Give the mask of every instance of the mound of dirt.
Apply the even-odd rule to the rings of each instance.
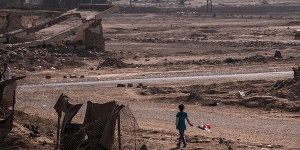
[[[243,59],[239,59],[227,58],[228,59],[224,60],[224,63],[238,63],[253,62],[264,62],[268,60],[273,59],[271,58],[265,57],[260,55],[257,55],[253,56],[247,57]]]
[[[160,13],[161,11],[161,10],[155,7],[123,7],[125,8],[120,8],[119,11],[119,13],[125,13],[129,14],[136,13]]]
[[[263,108],[267,110],[275,109],[279,109],[288,111],[292,112],[296,112],[300,111],[300,103],[297,103],[289,101],[286,99],[279,98],[272,96],[253,96],[255,97],[251,97],[243,99],[238,100],[222,101],[223,104],[228,105],[239,105],[244,106],[250,108]]]
[[[170,87],[149,87],[148,89],[151,94],[168,94],[177,92],[178,91],[174,88]]]
[[[296,26],[300,25],[300,21],[291,21],[287,23],[286,26]]]
[[[262,62],[267,60],[271,58],[269,58],[259,55],[254,55],[256,56],[247,57],[244,59],[242,59],[242,62]]]
[[[285,98],[289,99],[290,100],[299,102],[300,92],[300,81],[298,81],[294,79],[289,79],[285,80],[278,80],[274,86],[274,87],[271,92],[272,92],[272,94],[278,97]]]
[[[196,103],[206,106],[211,106],[211,104],[216,102],[227,105],[238,105],[251,108],[274,109],[279,109],[289,111],[300,111],[300,102],[298,99],[300,96],[300,83],[293,79],[289,80],[279,80],[274,86],[274,81],[259,80],[253,81],[246,81],[228,82],[221,84],[200,85],[196,85],[175,87],[149,87],[141,92],[140,91],[140,95],[156,95],[153,99],[157,101],[183,102]],[[261,58],[253,57],[254,60]],[[241,93],[238,89],[242,89]]]
[[[106,58],[104,62],[100,64],[100,66],[111,67],[121,68],[125,68],[129,66],[129,65],[115,58]]]

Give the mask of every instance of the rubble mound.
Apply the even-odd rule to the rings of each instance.
[[[285,98],[294,101],[299,101],[300,93],[300,81],[293,79],[288,79],[286,80],[278,80],[274,86],[274,87],[271,92],[276,96],[281,98]]]
[[[84,57],[96,58],[98,53],[93,51],[88,50],[83,46],[78,46],[75,42],[72,46],[72,44],[66,45],[67,44],[55,45],[48,45],[41,47],[28,48],[22,47],[17,48],[9,47],[0,49],[0,58],[3,62],[7,62],[12,68],[23,69],[30,71],[34,71],[46,69],[50,69],[52,67],[58,69],[58,68],[73,67],[80,67],[86,65],[80,60]]]
[[[299,112],[300,110],[300,103],[291,101],[287,101],[289,100],[283,98],[279,98],[275,96],[252,96],[254,97],[249,97],[238,100],[236,100],[222,101],[223,104],[230,105],[239,105],[244,106],[250,108],[262,108],[268,111],[272,110],[273,109],[279,109],[288,111],[293,112]]]
[[[154,95],[155,94],[165,94],[176,93],[177,91],[177,89],[176,88],[168,87],[149,87],[148,90],[150,93]]]
[[[236,59],[228,58],[223,62],[226,63],[239,63],[254,62],[264,62],[272,58],[265,57],[260,55],[255,55],[253,56],[247,57],[243,59]]]
[[[115,58],[106,58],[104,62],[100,64],[100,66],[109,67],[124,68],[128,67],[129,65]]]
[[[241,61],[245,62],[262,62],[268,60],[269,58],[259,55],[254,55],[256,56],[247,57]]]
[[[300,25],[300,21],[291,21],[287,23],[286,26],[296,26]]]
[[[228,82],[220,84],[201,85],[197,85],[174,87],[148,87],[138,94],[143,95],[157,95],[152,99],[155,101],[165,101],[176,102],[195,103],[200,104],[204,106],[216,106],[220,104],[229,105],[237,105],[246,107],[251,108],[256,108],[268,110],[274,109],[278,109],[292,112],[296,112],[300,111],[300,103],[299,99],[300,95],[300,80],[299,82],[295,79],[291,79],[287,80],[278,80],[274,86],[274,81],[260,80],[241,81],[235,82]],[[242,91],[237,90],[242,88]]]
[[[155,7],[124,7],[119,9],[119,13],[130,13],[128,14],[135,13],[160,13],[161,11],[161,10]]]

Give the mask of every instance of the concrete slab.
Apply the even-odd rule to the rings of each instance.
[[[24,47],[33,46],[39,46],[45,44],[51,44],[52,42],[59,41],[63,39],[68,36],[73,35],[77,33],[82,33],[86,29],[90,27],[90,25],[110,14],[118,10],[118,7],[111,5],[80,5],[78,8],[71,10],[52,20],[39,25],[33,27],[4,34],[5,35],[0,35],[0,42],[7,42],[8,37],[10,37],[18,35],[19,38],[26,38],[26,35],[31,34],[35,36],[31,42],[21,43],[15,43],[10,46],[14,46],[21,45]],[[33,36],[27,36],[28,38]]]

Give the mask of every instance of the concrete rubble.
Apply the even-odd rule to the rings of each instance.
[[[72,37],[74,41],[82,41],[86,47],[93,47],[99,50],[99,51],[104,50],[105,45],[104,42],[102,23],[102,18],[118,10],[118,6],[108,5],[88,5],[79,5],[79,7],[72,10],[67,11],[37,10],[18,10],[6,9],[0,10],[0,16],[2,16],[2,20],[0,20],[0,41],[1,43],[0,48],[11,47],[34,47],[48,45],[54,42],[62,40],[68,37]]]

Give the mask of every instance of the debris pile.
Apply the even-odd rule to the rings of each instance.
[[[123,62],[118,59],[114,58],[106,58],[104,62],[99,65],[101,66],[110,67],[123,68],[128,67],[128,64],[127,64]]]
[[[23,69],[31,71],[34,71],[44,69],[49,69],[52,67],[58,68],[62,68],[64,66],[81,66],[85,64],[80,61],[73,58],[76,57],[93,57],[98,56],[96,52],[83,49],[77,49],[76,46],[68,45],[64,46],[56,47],[52,46],[32,48],[24,48],[26,47],[18,48],[4,48],[0,49],[0,60],[4,62],[8,62],[10,65],[15,67],[18,69]]]

